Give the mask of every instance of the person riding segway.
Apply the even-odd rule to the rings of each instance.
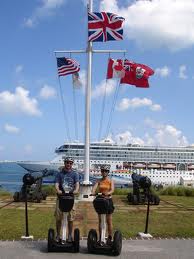
[[[56,190],[57,194],[56,207],[55,213],[56,221],[56,239],[55,237],[53,229],[49,229],[48,236],[48,252],[59,251],[70,251],[79,252],[79,242],[80,236],[79,229],[74,229],[74,241],[72,235],[74,215],[75,214],[74,199],[74,195],[78,193],[79,187],[79,178],[78,173],[72,170],[73,158],[67,157],[64,161],[64,166],[56,176],[55,185]],[[60,236],[62,231],[62,237]]]
[[[99,223],[98,221],[99,235],[99,241],[97,237],[97,232],[94,228],[89,231],[87,242],[88,250],[91,253],[110,253],[114,255],[118,255],[121,253],[122,243],[122,235],[120,231],[116,231],[112,240],[113,229],[112,222],[112,214],[114,211],[114,207],[111,194],[114,192],[114,184],[113,180],[109,179],[108,176],[110,169],[110,165],[101,165],[101,172],[102,178],[98,181],[97,181],[92,190],[92,195],[96,196],[93,202],[94,207],[98,215]],[[107,240],[105,239],[106,229],[106,222],[108,227],[108,236]],[[97,190],[99,192],[96,194]]]

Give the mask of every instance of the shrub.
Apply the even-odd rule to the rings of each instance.
[[[117,195],[127,195],[131,190],[132,189],[126,188],[115,188],[114,193],[112,194]]]
[[[179,196],[193,196],[194,198],[194,188],[181,186],[176,187],[178,186],[172,187],[174,186],[170,186],[168,187],[167,187],[160,191],[160,195],[164,195]]]
[[[168,195],[175,196],[177,196],[177,191],[175,187],[170,187],[172,186],[168,187]]]
[[[177,192],[177,196],[185,196],[185,188],[183,187],[176,187]]]
[[[192,189],[190,188],[185,188],[185,195],[188,196],[192,196]]]

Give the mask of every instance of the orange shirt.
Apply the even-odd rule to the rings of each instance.
[[[100,180],[98,185],[99,187],[99,192],[101,193],[105,193],[110,191],[111,189],[111,180],[109,178],[105,178],[105,179]]]

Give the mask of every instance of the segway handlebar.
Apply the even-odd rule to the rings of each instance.
[[[58,196],[59,197],[70,196],[74,197],[74,195],[73,191],[62,191],[62,193],[61,194],[57,194]]]
[[[90,196],[93,196],[98,197],[96,196],[101,197],[110,197],[112,195],[108,194],[110,195],[107,195],[103,193],[97,193],[95,194],[90,194]]]

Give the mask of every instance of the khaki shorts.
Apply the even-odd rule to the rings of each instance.
[[[57,221],[62,221],[63,219],[63,213],[59,208],[59,200],[57,197],[56,203],[56,207],[54,215],[55,216]],[[68,214],[68,221],[74,221],[75,217],[75,202],[74,205],[72,209]]]

